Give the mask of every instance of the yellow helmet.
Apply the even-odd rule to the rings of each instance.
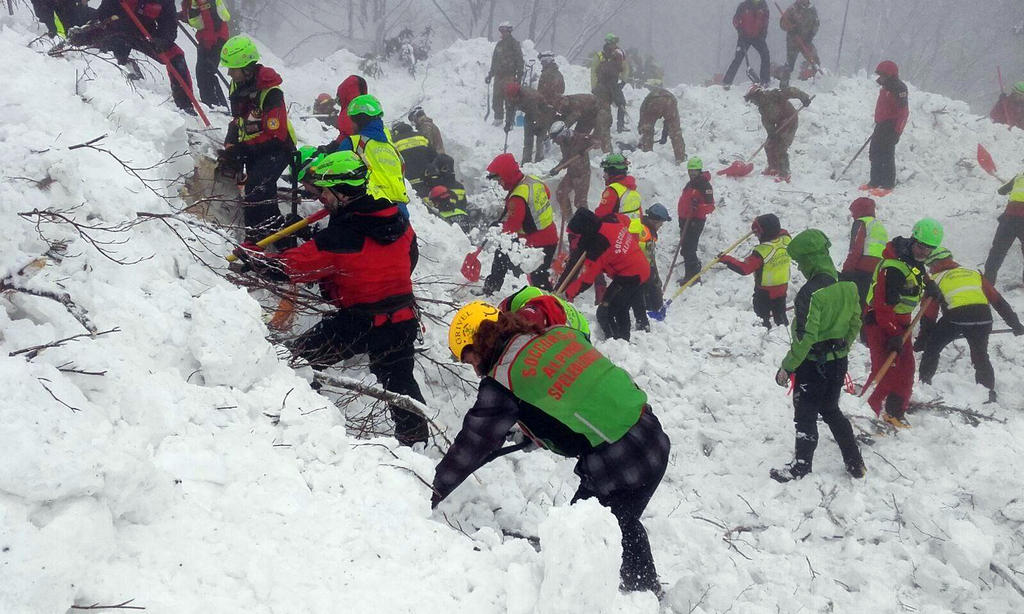
[[[449,329],[449,348],[456,359],[461,361],[463,349],[472,343],[475,335],[483,321],[488,320],[494,321],[498,320],[499,310],[494,306],[482,301],[474,301],[462,307],[455,315]]]

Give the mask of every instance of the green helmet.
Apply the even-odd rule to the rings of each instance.
[[[624,173],[627,171],[629,163],[627,159],[620,153],[608,153],[601,162],[601,168],[610,173],[614,171],[618,171]]]
[[[609,43],[613,44],[619,42],[619,37],[613,33],[607,33],[604,39],[606,44]]]
[[[373,117],[377,117],[383,115],[383,110],[379,101],[374,95],[364,94],[353,99],[348,106],[347,112],[349,116],[362,115]]]
[[[220,65],[229,68],[244,68],[259,61],[260,55],[255,44],[248,36],[238,35],[229,39],[225,42],[220,55]]]
[[[303,181],[308,171],[323,159],[324,154],[318,152],[318,147],[308,145],[300,147],[296,152],[295,161],[295,170],[296,181],[300,182]]]
[[[940,247],[944,233],[942,225],[934,219],[928,218],[923,218],[914,225],[912,232],[913,239],[925,245],[935,248]]]
[[[926,259],[924,264],[929,265],[942,260],[949,259],[953,257],[951,252],[947,248],[942,247],[935,249]]]
[[[698,157],[694,156],[689,158],[687,162],[687,170],[703,170],[703,166],[702,159]]]
[[[518,311],[521,308],[529,301],[545,294],[543,290],[534,286],[526,286],[515,294],[511,296],[508,305],[508,310],[512,312]]]
[[[309,171],[312,175],[312,181],[315,186],[322,187],[334,187],[340,185],[357,186],[365,186],[367,179],[367,168],[361,159],[352,151],[344,151],[326,155],[310,166]]]
[[[1014,92],[1022,94],[1024,94],[1024,81],[1020,81],[1015,84],[1013,88]]]

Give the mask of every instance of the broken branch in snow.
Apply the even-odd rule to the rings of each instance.
[[[1024,598],[1024,587],[1002,566],[992,561],[989,568],[999,576],[1011,586]]]
[[[45,378],[36,378],[44,389],[48,392],[51,397],[58,402],[66,407],[74,413],[80,412],[82,410],[67,403],[58,397],[53,392],[46,384],[46,382],[52,383],[52,381]]]
[[[119,326],[111,329],[94,333],[87,333],[79,334],[50,342],[13,351],[9,353],[11,357],[22,354],[28,354],[26,359],[30,360],[36,357],[40,351],[47,348],[58,347],[69,341],[87,337],[92,338],[111,333],[120,332]]]
[[[947,414],[956,414],[960,415],[964,422],[972,426],[978,426],[981,421],[990,421],[1002,424],[1007,424],[1007,419],[995,417],[994,414],[983,414],[974,410],[961,408],[948,405],[944,403],[942,397],[928,402],[911,402],[908,406],[908,411],[917,411],[923,409],[929,409],[938,410]]]
[[[146,607],[129,605],[134,602],[134,598],[133,598],[117,604],[109,605],[101,605],[97,603],[90,605],[71,605],[69,609],[76,610],[107,610],[112,609],[135,610],[145,610]]]
[[[121,223],[112,225],[93,222],[82,222],[75,219],[74,214],[79,206],[64,209],[58,209],[51,207],[42,210],[36,209],[24,212],[18,212],[17,215],[27,220],[34,220],[36,230],[42,240],[53,246],[64,243],[63,241],[51,239],[45,236],[42,231],[42,223],[54,224],[68,227],[82,239],[94,247],[101,255],[115,263],[123,265],[136,264],[153,257],[149,256],[131,260],[118,257],[111,247],[126,244],[130,237],[114,238],[118,234],[126,234],[132,224]],[[99,238],[102,236],[110,236],[111,238]]]
[[[96,333],[96,327],[90,320],[84,309],[83,309],[76,304],[68,293],[58,293],[45,290],[39,290],[31,289],[16,285],[10,282],[9,277],[0,281],[0,291],[4,291],[17,292],[29,295],[52,300],[61,303],[65,308],[85,329],[91,333]]]

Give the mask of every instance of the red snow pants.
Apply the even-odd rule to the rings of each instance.
[[[868,398],[868,403],[877,416],[881,413],[887,397],[893,395],[902,399],[901,411],[906,409],[912,394],[915,372],[915,358],[910,337],[905,342],[896,359],[883,378],[876,386]],[[889,337],[879,325],[871,323],[864,326],[871,362],[871,370],[867,382],[871,382],[887,359],[890,353],[885,347]]]

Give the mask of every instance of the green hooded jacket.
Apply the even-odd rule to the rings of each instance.
[[[794,372],[804,360],[821,361],[837,360],[846,356],[861,327],[861,311],[858,292],[854,282],[839,282],[837,272],[829,253],[830,241],[819,229],[808,229],[794,237],[788,247],[789,254],[808,281],[800,290],[796,298],[791,347],[783,361],[782,368],[788,372]]]

